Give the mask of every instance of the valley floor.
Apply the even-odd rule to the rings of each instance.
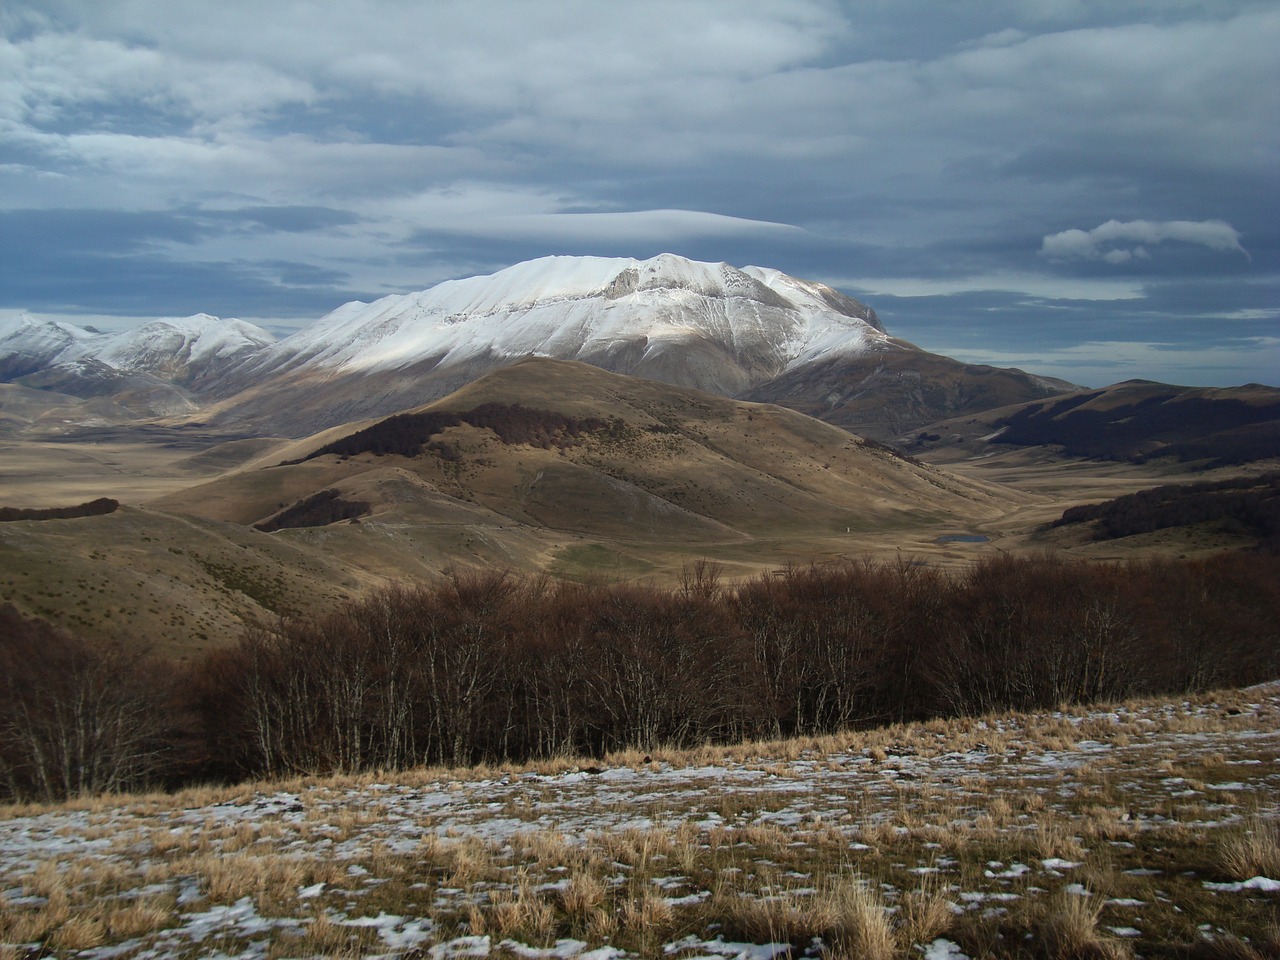
[[[1280,683],[1186,700],[932,722],[813,740],[608,758],[597,768],[566,759],[522,768],[418,771],[405,774],[319,779],[0,810],[0,945],[0,958],[50,955],[97,958],[314,956],[604,958],[641,956],[770,958],[794,950],[863,957],[1264,957],[1280,948]]]

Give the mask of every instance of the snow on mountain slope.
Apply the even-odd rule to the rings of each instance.
[[[258,367],[263,373],[338,368],[349,373],[401,370],[427,361],[441,369],[488,357],[501,362],[530,354],[597,362],[629,345],[638,347],[628,364],[642,366],[675,345],[705,344],[750,368],[743,382],[778,374],[790,365],[830,351],[856,351],[884,336],[872,311],[826,286],[792,279],[776,271],[697,262],[666,254],[647,260],[576,257],[549,257],[518,264],[492,275],[445,282],[422,292],[383,298],[371,304],[349,303],[267,351]]]
[[[223,320],[203,313],[185,318],[167,318],[150,322],[133,329],[105,335],[91,347],[93,357],[115,369],[148,372],[182,381],[193,381],[213,376],[258,354],[275,341],[274,335],[252,324],[234,319]],[[81,350],[90,345],[82,343]]]
[[[99,378],[121,374],[150,374],[159,378],[189,385],[216,377],[256,355],[276,340],[270,333],[248,322],[200,314],[185,318],[164,318],[122,331],[107,333],[23,315],[0,324],[0,379],[16,379],[36,372],[70,378],[76,375]]]
[[[558,256],[520,263],[490,275],[447,281],[423,291],[346,304],[280,342],[253,324],[201,315],[159,320],[111,335],[27,317],[0,321],[0,380],[85,397],[128,397],[129,408],[157,416],[199,411],[208,422],[299,436],[359,418],[381,416],[438,399],[489,372],[528,356],[580,361],[602,369],[729,396],[779,403],[881,439],[965,411],[1044,397],[1063,389],[1023,373],[958,364],[888,336],[871,309],[834,289],[768,268],[707,263],[666,253],[647,260]]]
[[[0,381],[12,380],[43,369],[56,362],[60,355],[72,350],[79,344],[95,336],[92,332],[64,323],[42,320],[24,314],[0,320]]]

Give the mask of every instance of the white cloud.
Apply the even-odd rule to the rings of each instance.
[[[420,232],[480,236],[499,236],[514,240],[599,242],[614,241],[646,243],[702,237],[795,236],[804,232],[791,225],[685,209],[671,209],[582,211],[591,201],[570,192],[495,186],[478,182],[464,182],[419,193],[409,198],[380,199],[358,207],[365,216],[397,221],[404,235]]]
[[[1045,236],[1039,254],[1051,260],[1101,259],[1114,264],[1150,257],[1147,246],[1170,241],[1199,245],[1218,251],[1239,252],[1249,259],[1249,255],[1240,242],[1240,233],[1222,220],[1194,221],[1179,220],[1169,221],[1138,220],[1125,222],[1110,220],[1090,230],[1072,229]]]
[[[1049,300],[1113,301],[1141,299],[1145,294],[1141,284],[1125,280],[1078,278],[1063,278],[1004,273],[957,278],[853,278],[825,281],[842,289],[854,289],[872,296],[883,295],[908,298],[921,297],[939,297],[978,292],[1009,292]]]

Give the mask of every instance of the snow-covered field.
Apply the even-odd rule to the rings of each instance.
[[[0,945],[0,958],[46,955],[96,957],[520,956],[525,957],[764,957],[831,947],[847,956],[1022,956],[1027,943],[1091,937],[1103,956],[1162,956],[1192,944],[1237,948],[1273,936],[1280,899],[1280,684],[1200,700],[918,724],[813,741],[614,758],[584,769],[567,760],[518,769],[434,770],[374,777],[321,779],[0,811]]]

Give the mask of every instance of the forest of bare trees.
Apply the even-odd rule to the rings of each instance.
[[[722,583],[713,564],[693,563],[675,588],[627,584],[582,584],[496,572],[458,572],[435,583],[388,589],[314,617],[255,626],[229,645],[180,668],[157,663],[122,647],[91,646],[1,609],[0,793],[10,798],[54,798],[141,785],[493,761],[822,733],[855,726],[1246,684],[1280,677],[1280,559],[1243,553],[1206,560],[1097,565],[1046,557],[988,559],[956,574],[914,563],[851,563],[799,568],[740,582]]]

